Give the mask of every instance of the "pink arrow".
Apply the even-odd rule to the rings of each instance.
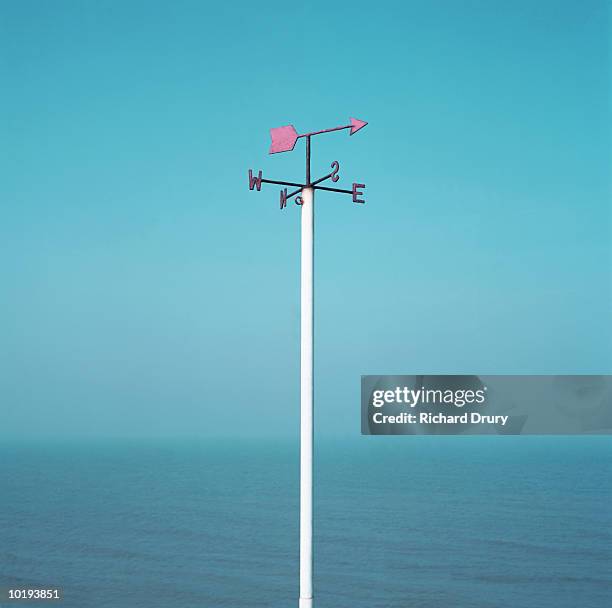
[[[349,135],[352,135],[367,125],[367,122],[352,117],[349,119],[350,124],[329,129],[303,134],[298,134],[294,127],[291,125],[270,129],[270,133],[272,142],[269,152],[271,154],[289,151],[293,150],[297,139],[345,129],[350,129]]]

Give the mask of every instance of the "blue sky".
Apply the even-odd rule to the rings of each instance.
[[[0,2],[0,209],[0,316],[0,434],[5,437],[118,435],[123,436],[296,436],[298,428],[299,368],[299,209],[293,205],[279,212],[277,188],[248,191],[247,168],[262,169],[266,177],[299,180],[303,173],[303,141],[292,154],[268,156],[268,128],[291,123],[301,132],[340,125],[353,115],[370,123],[351,139],[343,131],[314,141],[313,172],[320,175],[335,158],[341,162],[339,185],[366,182],[367,205],[353,205],[348,197],[320,193],[316,203],[316,425],[322,436],[359,434],[359,375],[377,373],[612,373],[612,232],[610,188],[610,10],[608,2],[446,2],[223,3],[195,2]]]

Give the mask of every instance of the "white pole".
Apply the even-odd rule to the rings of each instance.
[[[314,190],[310,187],[302,189],[301,222],[301,363],[300,454],[300,589],[299,608],[313,608],[313,586],[312,582],[313,556],[312,544],[313,538],[313,271],[314,251],[313,247],[314,225]]]

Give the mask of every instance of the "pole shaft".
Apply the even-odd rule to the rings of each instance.
[[[313,246],[314,228],[314,188],[303,188],[302,193],[301,218],[301,390],[300,413],[300,589],[299,608],[311,608],[313,600],[312,574],[313,570],[313,408],[313,275],[314,250]]]

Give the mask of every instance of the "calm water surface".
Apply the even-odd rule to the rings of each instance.
[[[322,441],[316,448],[316,608],[493,608],[599,608],[612,604],[612,438],[606,437],[422,437],[361,437],[351,441]],[[75,443],[6,443],[0,447],[0,586],[63,586],[65,593],[64,608],[108,607],[177,608],[228,606],[284,608],[297,605],[299,468],[297,444],[287,441],[98,441]]]

